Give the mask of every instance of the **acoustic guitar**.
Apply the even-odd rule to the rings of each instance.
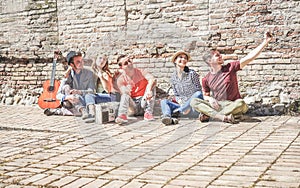
[[[52,109],[60,107],[60,100],[58,100],[56,99],[56,95],[60,85],[60,81],[56,80],[55,81],[55,76],[56,66],[57,60],[61,53],[60,51],[55,51],[54,54],[53,62],[52,67],[51,79],[50,80],[46,80],[43,85],[43,93],[39,96],[38,101],[38,103],[39,107],[43,109],[50,108]]]

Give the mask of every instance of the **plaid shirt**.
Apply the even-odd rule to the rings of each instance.
[[[184,72],[183,71],[181,80],[178,76],[176,70],[172,73],[170,82],[171,82],[175,97],[176,97],[176,101],[180,104],[182,104],[186,102],[196,91],[201,91],[201,86],[199,78],[199,76],[194,70],[190,69],[189,68],[188,72]]]

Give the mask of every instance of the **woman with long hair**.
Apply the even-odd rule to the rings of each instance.
[[[97,89],[98,94],[96,95],[100,96],[109,95],[111,99],[111,101],[119,101],[120,96],[118,87],[117,86],[116,81],[120,73],[119,71],[115,71],[114,73],[111,72],[109,68],[109,64],[108,59],[106,55],[102,55],[104,56],[98,56],[92,65],[92,69],[97,76],[98,76],[97,83],[98,88]],[[100,91],[99,90],[100,86],[102,86],[103,90],[102,92]]]

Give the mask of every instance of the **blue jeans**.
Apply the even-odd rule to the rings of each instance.
[[[96,94],[95,95],[95,103],[97,104],[99,103],[112,102],[113,100],[112,96],[109,94],[104,94],[100,93],[100,94],[98,93]]]
[[[103,103],[115,101],[115,97],[113,95],[107,94],[98,93],[96,94],[86,94],[84,97],[84,104],[87,106],[91,104],[94,104]]]
[[[161,100],[160,105],[161,103],[161,108],[163,116],[166,116],[171,117],[175,109],[179,109],[178,110],[182,115],[182,112],[187,111],[185,110],[191,109],[191,111],[185,116],[192,117],[198,117],[199,113],[200,112],[195,111],[190,105],[191,100],[195,98],[203,99],[203,95],[201,91],[198,91],[194,93],[183,105],[178,105],[180,104],[171,101],[167,99],[165,99]]]

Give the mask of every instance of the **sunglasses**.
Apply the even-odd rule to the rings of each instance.
[[[129,64],[130,63],[132,63],[131,59],[130,59],[126,60],[126,61],[122,63],[122,66],[125,66]]]

